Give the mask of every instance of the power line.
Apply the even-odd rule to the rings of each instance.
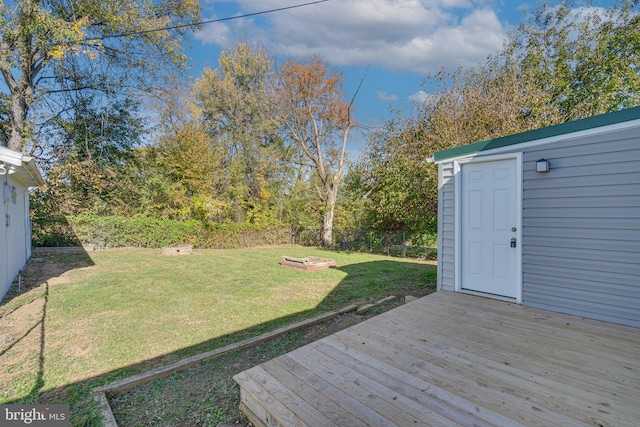
[[[129,32],[111,35],[83,39],[70,42],[60,42],[60,44],[70,45],[102,40],[112,38],[120,38],[151,33],[155,32],[195,27],[208,24],[221,22],[268,14],[313,5],[330,1],[331,0],[317,0],[315,1],[277,8],[257,12],[234,16],[204,21],[165,27],[147,30]]]

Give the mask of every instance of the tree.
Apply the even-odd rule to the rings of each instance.
[[[426,153],[433,151],[436,146],[436,140],[428,137],[428,131],[423,120],[415,119],[403,119],[398,117],[386,122],[384,127],[377,130],[369,135],[368,144],[359,163],[349,173],[351,186],[359,190],[365,202],[365,217],[367,227],[386,232],[411,231],[418,235],[424,235],[436,232],[437,198],[437,166],[428,163]]]
[[[547,118],[548,125],[574,120],[638,105],[640,101],[640,18],[638,12],[639,4],[635,1],[619,1],[608,9],[597,7],[576,7],[574,1],[544,2],[532,13],[526,16],[521,25],[512,33],[499,57],[502,61],[517,65],[518,73],[534,84],[535,92],[529,93],[528,104],[523,104],[523,111],[530,115]],[[536,93],[545,93],[545,104],[535,103]]]
[[[202,112],[205,127],[209,132],[213,143],[226,153],[225,165],[229,178],[228,195],[231,202],[236,204],[237,221],[249,210],[265,210],[277,192],[283,192],[281,171],[283,167],[283,143],[276,131],[276,123],[271,111],[271,103],[268,85],[273,73],[273,62],[267,53],[260,49],[255,49],[241,42],[235,48],[224,50],[220,56],[218,69],[205,69],[203,75],[193,84],[193,93]]]
[[[423,105],[422,116],[429,131],[426,136],[439,141],[438,146],[442,149],[561,123],[634,106],[640,104],[640,70],[637,66],[640,61],[640,20],[635,3],[620,2],[610,9],[588,8],[574,8],[572,2],[564,1],[556,5],[546,2],[526,17],[518,28],[511,33],[502,51],[475,67],[451,72],[444,71],[432,77],[428,82],[435,90]]]
[[[212,144],[210,135],[197,119],[173,130],[173,132],[162,137],[157,151],[162,163],[161,168],[168,179],[170,197],[174,212],[169,216],[185,219],[192,218],[207,222],[212,221],[223,222],[230,214],[230,204],[223,194],[226,183],[226,171],[223,164],[223,154],[221,149]]]
[[[276,111],[282,133],[287,140],[298,147],[306,160],[311,164],[320,184],[317,189],[317,193],[324,206],[322,234],[323,245],[333,244],[333,223],[335,209],[346,157],[346,146],[349,139],[349,133],[356,123],[352,115],[353,101],[345,103],[342,88],[343,78],[342,74],[330,72],[326,63],[317,57],[306,64],[291,61],[281,66],[274,89]]]
[[[421,111],[416,120],[424,122],[418,126],[424,128],[425,148],[435,151],[525,131],[558,123],[560,117],[549,107],[550,94],[538,85],[537,80],[528,73],[524,73],[512,62],[500,57],[491,57],[484,63],[465,70],[461,69],[451,72],[443,71],[432,77],[428,82],[431,87],[436,88],[435,94],[429,96],[421,106]]]
[[[71,1],[10,0],[0,5],[0,70],[3,80],[3,96],[9,97],[8,108],[1,113],[6,115],[10,130],[8,137],[1,142],[9,148],[21,152],[29,142],[31,153],[37,149],[39,143],[35,138],[40,126],[49,125],[50,119],[73,109],[76,94],[87,91],[125,94],[132,89],[146,88],[153,80],[148,75],[158,72],[163,66],[180,63],[184,58],[180,53],[180,45],[186,29],[165,29],[173,25],[197,22],[199,18],[199,6],[196,0],[126,0],[117,2],[89,0]],[[37,112],[39,123],[31,117]]]
[[[144,125],[137,117],[137,104],[130,100],[116,100],[98,106],[92,99],[84,99],[73,110],[73,117],[58,118],[55,127],[57,134],[50,136],[61,142],[51,153],[45,168],[48,184],[46,192],[42,194],[42,207],[53,206],[63,214],[76,214],[86,212],[109,215],[116,214],[126,215],[135,213],[137,207],[136,194],[136,172],[137,168],[135,150],[140,143]]]

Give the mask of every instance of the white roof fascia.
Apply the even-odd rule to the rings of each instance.
[[[20,153],[9,149],[5,147],[0,147],[0,160],[6,164],[15,166],[20,167],[22,166],[23,158],[24,156]]]
[[[0,146],[0,161],[9,166],[15,166],[17,178],[24,184],[31,187],[41,186],[45,184],[45,182],[38,168],[34,158],[26,156],[21,153]],[[10,174],[14,173],[8,172]]]

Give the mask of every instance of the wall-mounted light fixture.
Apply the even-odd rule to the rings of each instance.
[[[0,162],[0,176],[6,175],[7,174],[7,170],[4,164]]]
[[[536,163],[536,172],[540,173],[544,172],[548,172],[550,168],[550,162],[544,158],[539,160]]]

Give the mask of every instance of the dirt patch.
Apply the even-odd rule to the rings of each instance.
[[[31,258],[27,262],[20,275],[14,282],[6,295],[0,305],[0,318],[3,315],[2,308],[7,305],[11,300],[32,290],[43,286],[47,284],[53,286],[68,283],[68,275],[70,271],[91,266],[92,262],[84,248],[78,247],[72,248],[37,248],[33,250]]]

